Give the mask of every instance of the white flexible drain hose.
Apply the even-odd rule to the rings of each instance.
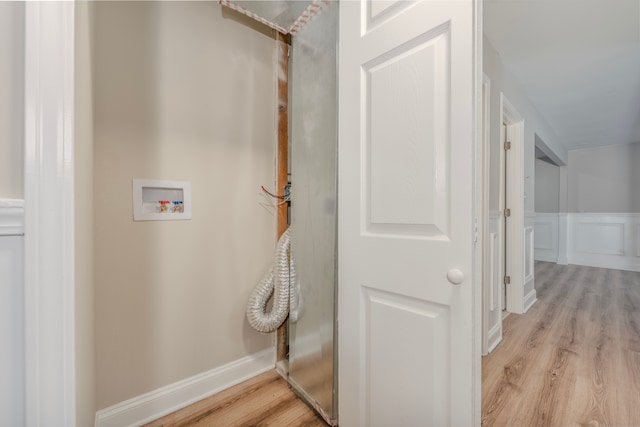
[[[290,254],[291,228],[288,228],[279,239],[275,252],[275,259],[273,264],[254,290],[249,299],[246,312],[248,321],[253,328],[261,332],[273,332],[283,323],[288,315],[291,283],[296,283],[295,268]],[[267,303],[273,294],[273,301],[271,310],[267,312]]]

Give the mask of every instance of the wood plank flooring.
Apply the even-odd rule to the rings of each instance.
[[[247,381],[150,423],[146,427],[184,426],[209,427],[287,427],[326,427],[325,422],[290,390],[287,382],[274,370],[253,378]]]
[[[640,426],[640,273],[624,271],[537,262],[535,269],[538,302],[524,315],[511,314],[504,320],[503,341],[482,363],[482,427],[515,426]]]

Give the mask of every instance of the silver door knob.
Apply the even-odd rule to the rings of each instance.
[[[447,274],[447,278],[449,282],[455,285],[461,284],[463,282],[464,278],[464,274],[461,270],[457,269],[450,269]]]

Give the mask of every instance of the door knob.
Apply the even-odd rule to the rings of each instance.
[[[457,269],[450,269],[447,274],[447,278],[449,282],[455,285],[461,284],[463,282],[464,278],[464,274],[461,270]]]

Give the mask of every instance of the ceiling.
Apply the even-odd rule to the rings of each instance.
[[[484,0],[484,29],[486,36],[500,55],[506,67],[519,82],[533,103],[555,131],[568,150],[614,144],[626,144],[640,142],[640,0]]]

